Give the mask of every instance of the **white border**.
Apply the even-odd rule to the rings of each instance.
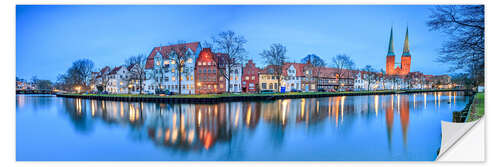
[[[0,71],[2,79],[0,83],[1,94],[0,105],[3,110],[0,110],[1,116],[0,124],[1,130],[0,146],[1,150],[0,159],[1,166],[140,166],[241,166],[274,166],[278,165],[301,166],[311,165],[318,166],[413,166],[460,166],[465,165],[500,166],[500,159],[495,157],[499,154],[500,147],[498,143],[500,135],[497,130],[500,126],[500,121],[494,121],[500,118],[494,107],[489,104],[489,99],[495,100],[500,93],[498,88],[500,85],[498,78],[499,66],[499,59],[498,44],[500,43],[498,33],[500,30],[498,20],[500,8],[497,1],[493,0],[422,0],[418,1],[388,0],[380,0],[376,1],[372,0],[338,0],[333,2],[333,0],[315,0],[309,1],[287,0],[274,0],[270,1],[262,0],[243,1],[217,0],[213,0],[209,2],[205,0],[191,0],[171,2],[167,2],[160,0],[146,0],[142,1],[134,0],[122,0],[118,2],[115,0],[92,0],[82,1],[56,0],[41,2],[33,0],[1,0],[0,17],[2,22],[0,38],[1,42],[0,46],[2,54],[0,64]],[[15,94],[14,90],[15,64],[15,5],[18,4],[482,4],[486,4],[486,76],[486,83],[487,87],[486,100],[486,113],[493,121],[486,121],[488,129],[495,129],[487,134],[491,138],[485,141],[486,149],[486,163],[446,163],[424,162],[81,162],[29,162],[15,163]],[[476,132],[477,128],[473,128],[471,134]],[[493,155],[491,159],[488,159],[488,155]],[[478,134],[484,136],[484,132]]]

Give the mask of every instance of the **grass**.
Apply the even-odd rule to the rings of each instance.
[[[409,90],[405,91],[399,90],[379,90],[377,91],[358,91],[336,92],[299,92],[277,93],[261,94],[257,93],[253,94],[233,93],[217,94],[209,94],[187,95],[179,95],[161,96],[157,95],[135,94],[68,94],[66,95],[85,96],[91,96],[114,97],[130,97],[151,98],[159,98],[157,97],[164,98],[209,98],[232,97],[240,97],[263,96],[267,96],[288,95],[292,96],[297,95],[324,95],[347,94],[359,94],[384,93],[393,93],[414,92],[433,91],[431,90]],[[440,91],[446,91],[447,89]]]
[[[484,115],[484,104],[485,106],[484,97],[484,92],[482,93],[478,93],[475,95],[474,102],[472,105],[471,113],[469,113],[469,118],[467,121],[469,122],[474,121],[480,118]]]

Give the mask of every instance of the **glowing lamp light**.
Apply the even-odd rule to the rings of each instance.
[[[76,89],[75,90],[79,93],[80,93],[81,88],[82,87],[78,86],[74,88]]]

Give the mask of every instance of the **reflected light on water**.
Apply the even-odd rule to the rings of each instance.
[[[378,107],[379,101],[378,103],[379,99],[379,96],[377,95],[375,95],[374,99],[374,103],[376,116],[378,116]]]
[[[387,156],[392,159],[395,155],[401,155],[403,160],[416,158],[411,156],[412,150],[427,148],[434,155],[440,140],[422,145],[423,141],[428,142],[432,139],[421,140],[419,136],[439,135],[428,128],[439,128],[441,119],[451,117],[452,111],[465,106],[464,97],[454,92],[450,93],[446,92],[442,100],[450,102],[453,95],[453,104],[451,110],[446,107],[439,112],[420,112],[426,105],[426,93],[420,94],[409,94],[362,96],[338,96],[325,98],[297,99],[251,102],[238,102],[211,104],[181,104],[122,102],[73,99],[60,101],[64,107],[62,111],[71,115],[63,121],[70,120],[78,130],[88,130],[87,135],[98,138],[103,133],[91,133],[97,128],[110,128],[94,122],[103,120],[108,124],[118,124],[124,126],[113,126],[110,130],[122,129],[128,134],[116,133],[105,135],[103,141],[114,140],[121,135],[132,141],[130,143],[117,138],[118,144],[128,143],[124,148],[133,147],[150,148],[143,145],[153,143],[156,147],[170,150],[161,153],[170,158],[183,158],[183,156],[169,156],[173,153],[195,159],[199,157],[209,158],[228,152],[236,159],[262,159],[261,155],[268,157],[273,156],[264,150],[253,149],[272,148],[285,154],[294,158],[296,152],[306,152],[305,148],[315,148],[330,155],[319,159],[336,159],[337,155],[351,154],[350,150],[360,146],[376,150],[377,154],[372,156]],[[435,92],[435,105],[439,105],[440,94]],[[352,154],[354,160],[359,156],[368,156],[369,152],[362,152],[363,155]],[[116,116],[112,113],[117,110],[120,106],[120,116]],[[85,109],[89,104],[91,113]],[[304,138],[311,142],[302,143]],[[317,159],[309,155],[307,159]],[[295,152],[286,152],[293,148]],[[355,140],[351,138],[363,136]],[[157,152],[143,152],[147,154]],[[208,157],[208,153],[215,156]],[[423,124],[426,128],[420,128]]]

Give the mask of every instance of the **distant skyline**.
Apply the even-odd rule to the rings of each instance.
[[[65,72],[76,59],[88,58],[95,63],[96,70],[107,65],[114,67],[123,64],[126,58],[140,54],[148,55],[154,47],[171,43],[181,40],[189,42],[200,41],[209,41],[210,37],[221,31],[230,30],[242,35],[248,40],[246,47],[249,58],[254,60],[260,68],[265,65],[259,54],[273,43],[281,43],[287,47],[289,60],[297,62],[308,54],[315,54],[322,57],[330,66],[332,57],[338,54],[346,54],[351,57],[359,68],[370,65],[378,71],[385,68],[385,57],[387,53],[391,25],[394,31],[394,49],[398,62],[403,50],[403,44],[406,27],[409,26],[409,43],[412,60],[411,72],[419,71],[425,74],[447,74],[448,65],[436,62],[442,42],[446,40],[446,35],[439,32],[431,32],[426,24],[432,6],[426,5],[299,5],[217,5],[146,5],[142,6],[128,5],[123,6],[113,5],[17,5],[16,10],[16,76],[29,80],[35,74],[38,78],[56,81],[57,75]]]

